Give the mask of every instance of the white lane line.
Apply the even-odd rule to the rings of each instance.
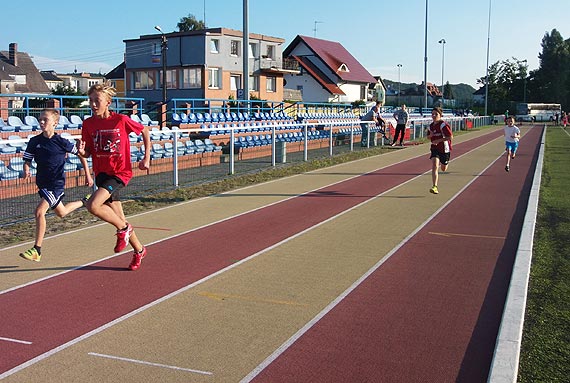
[[[501,154],[475,177],[462,188],[452,197],[429,217],[419,226],[405,238],[383,258],[379,261],[363,275],[298,331],[281,345],[252,371],[239,382],[241,383],[249,383],[307,332],[326,315],[336,307],[340,303],[393,255],[448,206],[453,201],[458,197],[474,182],[496,162],[502,158],[504,154]],[[464,157],[468,152],[456,158]],[[394,189],[404,184],[404,183],[395,187]],[[424,174],[430,173],[430,170]]]
[[[133,359],[115,356],[97,353],[91,352],[87,354],[93,356],[94,356],[116,360],[145,365],[150,366],[171,369],[175,370],[195,373],[203,375],[213,375],[213,373],[211,372],[192,369],[175,366],[173,366],[162,364]]]
[[[410,179],[378,195],[335,215],[317,224],[287,238],[245,258],[213,273],[207,276],[143,306],[97,328],[31,359],[5,372],[0,374],[0,380],[18,372],[67,348],[93,336],[146,310],[172,298],[199,285],[247,262],[304,234],[341,216],[391,192],[406,184],[415,180],[426,174],[430,173],[431,169],[424,173]],[[473,150],[479,149],[484,146],[489,145],[501,137],[498,137]],[[456,159],[460,158],[472,152],[472,150],[460,156],[456,157]],[[169,238],[153,242],[154,243],[163,242]],[[188,233],[199,229],[198,228],[186,231]],[[395,163],[398,164],[408,161],[409,159]],[[168,237],[173,238],[183,234],[184,233]],[[423,154],[411,158],[413,159],[423,156]],[[330,185],[332,185],[345,181],[339,181]],[[262,208],[256,208],[251,211],[259,210]],[[204,227],[215,224],[215,223],[202,226]],[[239,213],[236,217],[241,215],[246,213]],[[223,219],[218,221],[219,223],[227,219]],[[8,291],[0,291],[0,294]],[[358,177],[358,175],[350,178],[349,179]],[[385,166],[387,167],[395,165],[395,164]],[[266,205],[267,207],[276,203]],[[503,156],[502,152],[501,155],[497,160]],[[393,254],[389,253],[388,257]],[[380,170],[385,167],[376,170]]]
[[[11,338],[1,337],[0,336],[0,341],[5,341],[10,342],[23,344],[30,345],[32,344],[32,342],[21,340]]]

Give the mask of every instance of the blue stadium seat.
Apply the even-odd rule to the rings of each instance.
[[[40,124],[36,117],[34,116],[28,115],[24,117],[24,123],[29,126],[32,126],[32,130],[39,130],[40,128]]]
[[[70,115],[69,119],[71,123],[76,125],[80,128],[82,127],[83,121],[78,115]]]
[[[8,119],[8,125],[15,127],[15,131],[20,131],[24,132],[33,130],[33,127],[27,125],[23,123],[19,117],[15,116],[9,116]]]
[[[15,132],[16,130],[17,129],[13,126],[9,125],[1,118],[0,119],[0,131],[3,132]]]
[[[150,118],[148,114],[142,113],[141,116],[141,120],[143,125],[152,126],[158,126],[159,124],[159,122]]]

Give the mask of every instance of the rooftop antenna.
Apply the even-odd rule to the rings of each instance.
[[[321,23],[325,23],[321,21],[314,21],[314,27],[313,29],[314,35],[315,38],[317,34],[317,24]]]

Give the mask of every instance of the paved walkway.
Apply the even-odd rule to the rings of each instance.
[[[41,264],[22,261],[16,254],[29,247],[29,243],[0,250],[0,356],[0,377],[7,382],[117,381],[220,382],[256,381],[317,382],[376,381],[486,382],[538,152],[541,129],[524,129],[519,156],[513,161],[511,173],[504,172],[502,131],[498,128],[457,136],[450,171],[441,176],[439,196],[428,194],[431,179],[427,145],[412,146],[391,153],[169,207],[129,218],[141,239],[148,244],[149,255],[138,272],[125,271],[131,254],[112,255],[113,229],[105,223],[47,239]]]

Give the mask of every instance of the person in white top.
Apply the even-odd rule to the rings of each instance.
[[[506,118],[507,125],[504,127],[504,131],[506,144],[505,152],[506,150],[506,162],[505,171],[510,172],[510,160],[515,158],[520,136],[520,129],[514,125],[514,119],[511,115]]]

